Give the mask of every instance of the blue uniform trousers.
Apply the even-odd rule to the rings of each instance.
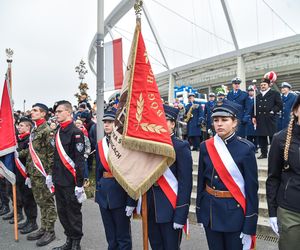
[[[201,139],[201,137],[199,136],[189,136],[190,143],[191,143],[193,147],[192,150],[199,150]]]
[[[122,207],[114,209],[106,209],[99,206],[105,230],[106,237],[108,244],[108,250],[131,250],[132,248],[131,232],[130,223],[130,217],[126,216],[125,207]]]
[[[209,250],[242,250],[243,247],[242,242],[240,238],[240,233],[242,232],[222,232],[212,231],[209,226],[205,228],[206,236],[209,248]]]
[[[155,209],[150,209],[148,211],[148,234],[151,247],[154,250],[179,250],[182,236],[182,230],[174,230],[173,226],[173,222],[163,223],[156,223],[155,213]],[[152,207],[154,208],[154,203],[153,205]],[[155,202],[152,200],[153,203]]]

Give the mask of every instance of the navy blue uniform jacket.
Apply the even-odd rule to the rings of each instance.
[[[178,182],[178,190],[176,206],[175,211],[174,209],[166,196],[160,187],[154,185],[149,189],[147,193],[148,203],[148,209],[155,210],[156,223],[165,223],[174,222],[178,224],[185,225],[189,212],[190,198],[192,187],[192,165],[193,163],[189,143],[186,141],[181,140],[177,138],[173,135],[172,140],[176,155],[176,161],[169,167],[172,172],[175,176]],[[150,207],[151,199],[154,199],[154,207]]]
[[[278,121],[278,125],[277,130],[279,131],[283,129],[287,128],[290,120],[290,116],[293,105],[297,97],[298,96],[292,93],[289,93],[287,96],[281,95],[281,98],[283,103],[283,107],[280,115]]]
[[[95,200],[102,208],[109,209],[114,209],[127,206],[136,207],[137,202],[128,196],[124,189],[118,183],[115,178],[103,178],[103,172],[106,171],[99,158],[98,145],[96,145],[96,191]],[[124,212],[125,214],[125,209]]]
[[[201,128],[200,126],[202,121],[204,120],[203,115],[203,111],[202,107],[200,103],[195,102],[193,103],[194,104],[190,103],[185,107],[186,113],[187,114],[193,104],[198,105],[198,107],[192,110],[192,116],[190,119],[187,124],[187,132],[189,137],[192,136],[201,136]]]
[[[207,185],[216,190],[228,191],[228,190],[217,173],[208,154],[205,142],[201,143],[200,148],[197,194],[196,207],[196,211],[198,223],[202,223],[206,227],[210,226],[213,231],[226,232],[242,232],[251,235],[255,235],[258,216],[258,184],[257,165],[255,155],[255,146],[250,142],[233,134],[224,141],[235,162],[244,178],[245,183],[246,203],[246,214],[244,215],[243,209],[234,198],[218,198],[209,194],[205,190],[205,186]]]
[[[211,118],[213,108],[215,107],[216,103],[216,101],[208,101],[205,105],[204,111],[204,115],[203,116],[205,120],[206,124],[206,129],[207,131],[212,128],[212,124],[213,122]]]
[[[256,134],[256,132],[254,128],[254,124],[252,123],[252,119],[251,114],[253,113],[254,105],[254,98],[255,97],[251,98],[248,96],[246,103],[246,108],[247,112],[246,116],[247,120],[246,129],[246,136],[255,136]]]
[[[242,106],[241,109],[239,113],[239,117],[238,118],[240,119],[241,123],[244,123],[244,125],[247,121],[247,117],[244,117],[247,115],[246,104],[247,99],[248,95],[245,91],[241,91],[240,88],[235,95],[232,89],[227,96],[227,100],[234,102]]]

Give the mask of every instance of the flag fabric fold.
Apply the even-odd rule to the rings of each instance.
[[[119,106],[117,112],[109,147],[109,151],[108,162],[112,173],[119,183],[133,199],[137,199],[148,190],[175,160],[175,153],[170,136],[161,99],[145,46],[141,30],[140,22],[137,22],[129,57],[124,81],[121,93]]]

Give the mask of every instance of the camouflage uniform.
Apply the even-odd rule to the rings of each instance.
[[[19,152],[20,157],[27,157],[26,164],[27,170],[31,180],[32,188],[33,195],[36,202],[40,208],[41,216],[41,228],[51,232],[54,231],[54,225],[57,218],[53,194],[51,194],[45,183],[45,178],[35,167],[28,149],[26,149]],[[33,147],[40,159],[47,174],[51,176],[51,171],[53,163],[54,145],[54,133],[52,133],[46,122],[38,127],[33,129],[31,134],[32,138]]]

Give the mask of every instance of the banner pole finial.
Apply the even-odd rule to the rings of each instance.
[[[12,63],[12,59],[14,52],[11,48],[8,48],[4,51],[6,51],[7,61],[7,63]]]
[[[141,18],[141,16],[143,1],[141,0],[136,0],[136,2],[134,6],[135,14],[136,14],[136,18],[137,22],[140,22]]]

